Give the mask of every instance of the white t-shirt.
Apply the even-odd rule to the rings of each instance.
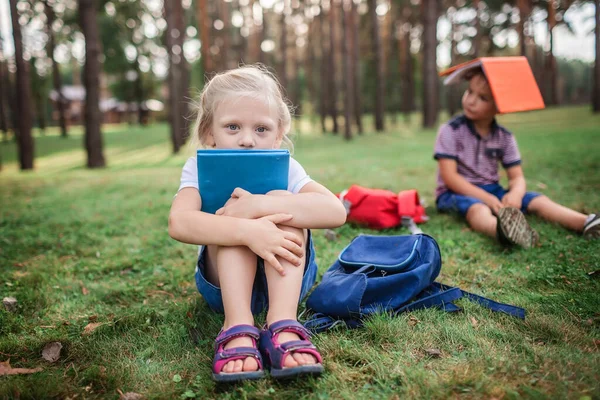
[[[288,186],[287,190],[292,193],[295,194],[299,193],[302,188],[308,183],[312,181],[310,177],[296,160],[290,157],[288,180]],[[192,187],[198,189],[198,174],[196,157],[190,157],[186,162],[182,170],[181,181],[178,191],[186,187]]]

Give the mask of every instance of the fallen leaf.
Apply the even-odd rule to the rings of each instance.
[[[62,344],[59,342],[51,342],[47,344],[46,345],[42,352],[42,357],[46,360],[52,363],[56,362],[60,357],[60,353],[62,348]]]
[[[409,315],[409,324],[410,326],[414,326],[421,321],[419,320],[415,317],[411,315],[410,317]]]
[[[89,294],[89,290],[84,286],[82,284],[81,289],[82,293],[85,297],[86,296]]]
[[[425,352],[430,356],[434,358],[438,358],[441,357],[442,354],[440,350],[431,348],[432,349],[425,349]]]
[[[42,371],[42,368],[36,368],[32,369],[24,368],[12,368],[10,365],[10,360],[6,360],[8,361],[0,362],[0,376],[8,375],[12,375],[29,374],[37,372]]]
[[[3,304],[6,310],[10,312],[15,312],[17,308],[17,299],[13,297],[6,297],[4,298],[3,299]]]
[[[117,393],[118,392],[120,396],[120,400],[139,400],[143,399],[143,396],[140,394],[133,392],[129,392],[123,393],[121,390],[117,389]]]
[[[97,315],[93,315],[88,317],[88,320],[90,323],[95,322],[97,321],[98,317]]]
[[[82,335],[88,335],[92,333],[94,331],[100,326],[103,324],[101,323],[97,323],[97,322],[95,323],[90,323],[84,327],[84,329],[82,333]]]
[[[336,241],[337,239],[337,233],[334,231],[330,229],[326,229],[324,233],[325,237],[328,241]]]
[[[475,328],[479,327],[478,326],[478,322],[475,318],[471,316],[470,318],[472,326]]]

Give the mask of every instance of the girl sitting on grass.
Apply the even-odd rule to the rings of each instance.
[[[321,355],[310,342],[308,332],[296,321],[298,304],[315,282],[317,269],[310,229],[339,227],[345,223],[346,212],[341,202],[328,189],[311,179],[297,161],[290,157],[288,191],[272,191],[266,195],[254,195],[239,188],[234,191],[226,205],[214,215],[202,212],[195,156],[184,164],[179,190],[173,202],[169,217],[169,233],[172,238],[185,243],[201,245],[196,270],[196,285],[211,309],[224,314],[223,328],[216,338],[212,377],[218,382],[229,382],[264,377],[264,364],[270,365],[272,377],[282,378],[305,374],[320,374],[323,370]],[[245,66],[218,74],[207,83],[201,94],[197,119],[194,129],[194,139],[205,147],[219,149],[278,149],[284,141],[289,142],[291,114],[277,79],[262,66]],[[254,325],[253,316],[267,307],[266,326],[260,332]]]

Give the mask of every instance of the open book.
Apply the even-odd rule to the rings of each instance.
[[[505,113],[543,109],[545,105],[539,89],[526,57],[519,56],[517,57],[482,57],[450,68],[441,72],[439,76],[445,76],[444,85],[450,85],[462,81],[467,73],[476,68],[481,67],[488,81],[499,113]]]
[[[287,190],[288,186],[289,160],[290,156],[288,150],[197,150],[197,161],[199,190],[202,201],[202,212],[214,213],[228,201],[235,188],[239,187],[253,194],[265,194],[272,190]]]

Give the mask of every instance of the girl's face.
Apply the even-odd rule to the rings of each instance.
[[[469,87],[465,92],[462,99],[462,103],[464,114],[470,119],[475,121],[493,119],[497,112],[495,103],[488,83],[482,75],[478,74],[473,77],[469,82]]]
[[[261,100],[249,97],[241,97],[222,101],[214,112],[211,130],[206,139],[206,145],[220,149],[276,149],[280,147],[284,135],[279,128],[277,113]]]

